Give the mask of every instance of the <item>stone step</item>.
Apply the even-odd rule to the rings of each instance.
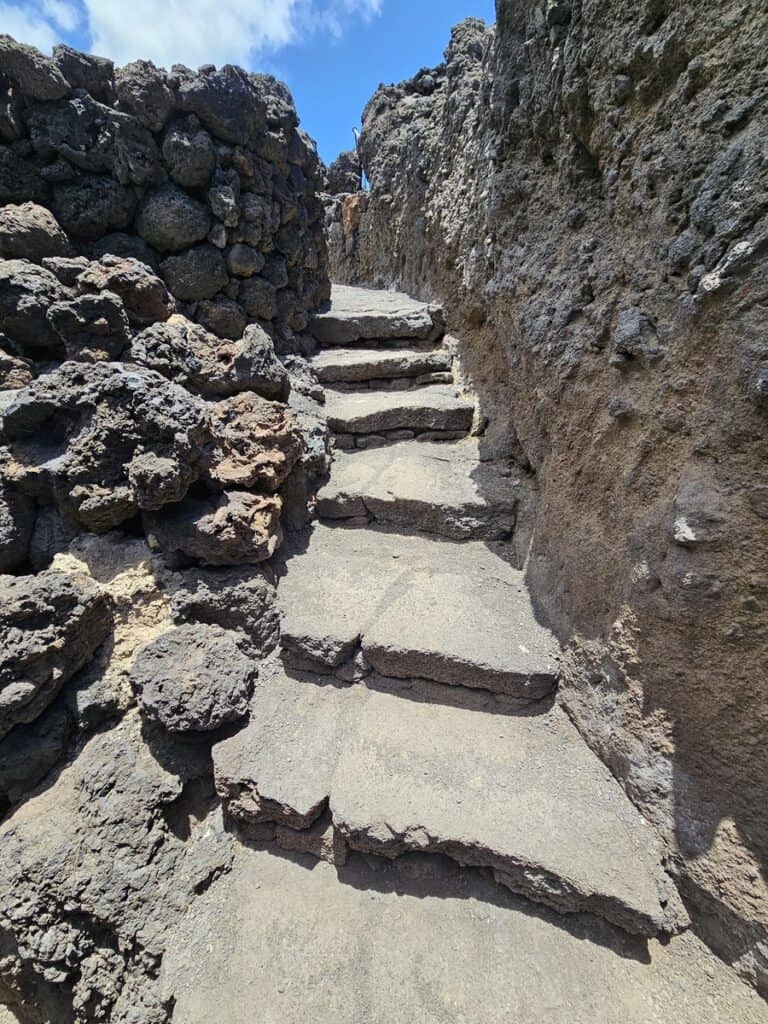
[[[536,621],[521,572],[508,565],[502,545],[497,552],[482,542],[457,543],[420,536],[406,536],[379,529],[349,529],[317,525],[300,556],[290,558],[291,544],[286,543],[278,599],[282,614],[282,646],[295,658],[326,672],[347,672],[357,657],[382,675],[403,679],[421,677],[449,685],[479,688],[528,700],[539,699],[555,688],[558,670],[559,647],[553,636]],[[293,545],[306,543],[294,538]]]
[[[474,406],[471,401],[458,395],[456,388],[450,385],[432,385],[409,391],[396,390],[390,391],[341,392],[330,389],[326,391],[326,414],[329,427],[332,432],[343,435],[384,435],[395,431],[468,433],[471,428],[474,414]]]
[[[444,322],[441,310],[438,306],[417,301],[402,293],[338,285],[333,285],[329,309],[311,317],[308,330],[322,346],[342,346],[365,340],[412,339],[437,341],[444,334]]]
[[[412,349],[331,349],[322,351],[312,359],[312,365],[320,382],[324,384],[331,384],[344,382],[357,384],[386,379],[418,378],[429,374],[451,372],[453,354],[446,348],[421,350]]]
[[[536,713],[500,703],[495,714],[482,708],[434,703],[436,684],[415,683],[406,700],[386,681],[373,676],[360,685],[339,688],[316,676],[286,673],[278,667],[257,686],[248,726],[213,748],[216,787],[229,815],[249,825],[271,822],[308,829],[328,807],[334,833],[353,850],[393,858],[411,852],[443,853],[462,865],[492,869],[498,884],[563,913],[589,912],[631,933],[648,936],[679,931],[689,923],[675,888],[663,868],[660,843],[600,760],[591,752],[559,706]]]
[[[369,521],[420,530],[455,539],[505,540],[513,533],[519,497],[517,481],[494,466],[480,461],[479,444],[475,438],[453,443],[404,442],[397,445],[352,453],[336,452],[329,481],[318,493],[317,510],[320,517],[337,520],[364,517]]]
[[[344,867],[240,846],[231,868],[196,899],[169,937],[161,971],[161,996],[173,1009],[173,1024],[254,1024],[305,1024],[310,1021],[350,1024],[706,1024],[766,1024],[766,1005],[690,931],[665,942],[638,940],[588,916],[563,918],[502,891],[495,898],[493,881],[454,867],[442,858],[414,857],[374,866],[356,856]]]

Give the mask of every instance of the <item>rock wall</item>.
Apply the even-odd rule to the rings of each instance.
[[[271,556],[280,540],[280,517],[287,500],[291,521],[301,518],[304,494],[296,479],[324,459],[324,444],[314,437],[321,410],[311,405],[312,379],[299,354],[309,342],[301,336],[309,315],[329,294],[321,203],[316,192],[320,166],[313,143],[301,132],[289,93],[279,82],[232,67],[161,70],[143,61],[115,70],[110,62],[56,46],[52,58],[0,36],[2,103],[0,165],[0,388],[3,394],[2,459],[3,510],[0,570],[41,569],[73,534],[129,527],[143,533],[169,556],[215,565],[260,561]]]
[[[168,928],[231,861],[233,845],[215,805],[210,746],[245,717],[261,666],[279,640],[273,574],[268,564],[287,529],[305,525],[313,482],[329,461],[321,388],[302,354],[315,343],[301,332],[329,291],[316,150],[300,129],[290,95],[280,82],[231,67],[163,71],[144,61],[115,70],[110,62],[56,46],[52,59],[0,35],[0,577],[0,999],[25,1021],[166,1023],[173,1007],[156,989]]]
[[[463,337],[463,359],[489,423],[482,443],[486,456],[512,458],[528,472],[528,512],[518,536],[519,556],[542,617],[555,628],[568,651],[562,701],[582,732],[665,839],[680,886],[701,935],[763,993],[768,993],[768,791],[767,787],[768,497],[764,471],[768,406],[768,263],[768,95],[763,76],[768,10],[755,0],[736,3],[599,0],[497,0],[497,27],[470,20],[455,28],[443,65],[376,92],[365,110],[361,151],[371,191],[327,199],[332,278],[341,282],[393,286],[446,305],[452,330]]]
[[[247,74],[236,67],[190,69],[177,65],[168,73],[143,60],[115,70],[111,62],[57,46],[51,59],[0,36],[0,204],[34,202],[50,208],[78,254],[95,257],[108,253],[136,257],[160,273],[184,313],[221,337],[238,339],[249,321],[271,324],[278,345],[291,346],[293,332],[305,328],[308,313],[328,297],[321,207],[316,194],[319,163],[314,143],[301,131],[290,94],[283,84],[266,75]]]

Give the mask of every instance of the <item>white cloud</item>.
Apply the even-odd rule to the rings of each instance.
[[[84,0],[89,19],[92,51],[112,59],[120,65],[139,58],[149,59],[162,66],[183,63],[194,68],[204,63],[249,65],[259,54],[275,51],[298,40],[308,31],[323,29],[337,35],[343,33],[344,23],[357,15],[368,21],[380,13],[383,0],[167,0],[160,6],[153,0],[130,0],[130,16],[126,12],[126,0]]]
[[[165,68],[180,62],[194,68],[204,63],[253,65],[258,58],[314,33],[322,32],[337,37],[341,36],[350,20],[357,17],[368,23],[381,12],[384,0],[165,0],[161,5],[155,0],[34,0],[11,3],[0,0],[0,30],[47,51],[66,33],[72,33],[80,25],[87,26],[88,50],[123,64],[139,58],[148,59]]]
[[[381,12],[384,0],[325,0],[319,3],[314,0],[305,0],[300,5],[297,19],[305,33],[322,31],[337,39],[343,36],[346,25],[352,17],[360,17],[364,22],[368,23]]]
[[[276,49],[292,41],[295,33],[295,14],[299,0],[167,0],[161,5],[151,0],[85,0],[90,26],[92,51],[122,64],[140,58],[153,60],[156,64],[168,67],[174,63],[183,63],[195,67],[205,63],[247,63],[250,54],[266,49]]]
[[[58,28],[66,32],[71,32],[75,30],[80,22],[81,18],[80,12],[75,5],[64,0],[43,0],[42,9],[44,15]]]
[[[58,32],[49,19],[45,17],[42,11],[28,5],[24,7],[14,4],[0,3],[0,31],[11,36],[17,40],[33,45],[44,51],[50,51],[51,47],[58,41]]]

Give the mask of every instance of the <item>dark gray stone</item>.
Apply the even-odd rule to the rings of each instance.
[[[259,328],[252,325],[239,340],[220,339],[202,326],[179,316],[175,316],[165,323],[153,325],[137,335],[133,341],[130,352],[130,360],[161,373],[168,378],[207,395],[231,395],[251,389],[268,398],[285,399],[289,391],[289,383],[286,371],[275,355],[272,340]]]
[[[215,247],[209,244],[204,244],[167,258],[161,264],[161,270],[167,285],[174,296],[179,299],[188,301],[212,298],[227,285],[228,277],[223,257]]]
[[[165,71],[157,68],[151,61],[137,60],[118,69],[115,76],[117,92],[120,108],[133,115],[142,126],[154,132],[162,130],[174,107],[174,94],[167,85]]]
[[[90,267],[90,261],[84,256],[70,257],[57,257],[44,257],[41,261],[43,267],[55,275],[64,286],[70,288],[74,286],[79,275]]]
[[[193,245],[206,237],[211,225],[210,213],[204,205],[198,202],[176,185],[168,184],[147,194],[139,205],[135,223],[138,234],[152,247],[161,252],[178,252]]]
[[[201,325],[220,338],[233,339],[240,339],[249,320],[240,305],[232,299],[222,296],[218,296],[211,300],[203,300],[197,305],[196,318]]]
[[[243,280],[239,287],[238,298],[239,302],[248,316],[265,321],[274,320],[278,314],[277,299],[277,292],[274,286],[264,278],[255,276]]]
[[[183,110],[196,114],[207,129],[224,142],[246,145],[266,125],[266,106],[259,91],[241,69],[226,64],[222,69],[205,69],[181,82],[178,92],[178,98]]]
[[[53,61],[73,88],[86,90],[94,99],[106,104],[111,104],[115,101],[114,62],[105,58],[81,52],[64,44],[57,44],[53,49]]]
[[[15,726],[33,722],[51,702],[63,686],[92,656],[112,627],[112,611],[106,594],[95,582],[85,577],[78,579],[54,570],[48,570],[33,576],[0,576],[0,638],[0,739]]]
[[[21,205],[8,205],[0,208],[0,256],[7,259],[26,259],[39,264],[46,257],[61,257],[70,255],[70,245],[67,237],[49,210],[34,203],[25,203]]]
[[[35,518],[35,504],[0,475],[0,573],[7,573],[18,569],[26,561]]]
[[[12,79],[24,95],[32,99],[41,101],[56,100],[66,96],[70,91],[70,85],[56,64],[33,46],[15,41],[11,36],[3,34],[0,38],[0,66],[2,73]]]
[[[143,519],[149,543],[174,561],[180,557],[197,561],[205,565],[222,566],[257,564],[270,558],[283,540],[280,524],[281,502],[277,496],[266,497],[241,491],[231,491],[205,500],[189,499],[158,514],[144,514]]]
[[[238,277],[247,278],[259,273],[265,265],[265,259],[262,253],[250,246],[242,243],[236,243],[227,254],[227,265],[230,273]]]
[[[203,188],[208,184],[216,164],[216,153],[212,137],[201,127],[197,118],[192,116],[169,125],[162,144],[162,153],[172,179],[179,185],[186,188]]]
[[[158,254],[142,239],[136,235],[120,232],[113,232],[93,243],[88,247],[88,251],[92,258],[97,260],[106,255],[110,255],[135,259],[157,272],[159,263]]]
[[[107,254],[92,264],[77,278],[77,285],[80,291],[90,293],[107,290],[120,295],[132,326],[139,327],[167,319],[174,312],[174,303],[163,281],[145,264],[134,258]]]
[[[13,259],[0,262],[0,330],[24,352],[33,353],[61,350],[63,346],[60,338],[47,321],[47,311],[51,304],[66,299],[69,293],[52,273],[26,260]]]
[[[10,804],[16,803],[40,782],[63,756],[72,730],[72,722],[63,704],[59,701],[43,712],[37,720],[27,725],[17,725],[0,743],[0,806],[4,798]]]
[[[57,505],[64,515],[95,532],[104,532],[133,517],[139,509],[156,509],[167,503],[180,501],[197,475],[201,446],[207,439],[207,413],[202,401],[153,371],[111,363],[65,362],[53,372],[43,375],[17,394],[4,411],[3,426],[15,465],[14,474],[21,488]]]
[[[182,625],[159,637],[140,651],[131,670],[131,682],[139,698],[142,713],[171,732],[203,732],[215,730],[246,715],[250,698],[258,675],[257,665],[240,649],[237,633],[216,625],[198,623],[193,625]]]
[[[75,237],[87,240],[97,239],[113,231],[119,231],[128,227],[132,221],[136,205],[136,197],[134,191],[108,177],[100,176],[86,176],[74,182],[54,186],[53,210],[57,218],[66,231]]]
[[[246,644],[252,655],[262,658],[274,649],[279,639],[279,615],[277,610],[275,588],[268,573],[257,567],[227,569],[186,570],[183,575],[183,585],[174,591],[172,602],[172,613],[175,621],[182,623],[206,623],[240,631],[244,635],[240,645]]]
[[[90,361],[117,358],[130,340],[130,325],[122,300],[113,292],[103,291],[98,293],[81,295],[74,299],[55,303],[50,306],[47,316],[49,322],[62,339],[68,358]]]

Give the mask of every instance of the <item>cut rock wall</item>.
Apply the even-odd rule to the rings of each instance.
[[[444,65],[375,92],[364,113],[361,153],[371,192],[330,195],[326,201],[332,278],[342,283],[391,286],[445,305],[452,330],[465,340],[460,354],[490,425],[480,443],[487,457],[505,455],[527,471],[529,496],[518,532],[519,558],[542,617],[568,647],[562,701],[581,731],[665,840],[696,928],[715,950],[763,993],[768,993],[768,791],[766,646],[768,642],[768,490],[764,482],[768,373],[765,309],[768,293],[767,93],[763,75],[768,13],[760,3],[702,3],[498,0],[496,28],[471,20],[455,28]]]

